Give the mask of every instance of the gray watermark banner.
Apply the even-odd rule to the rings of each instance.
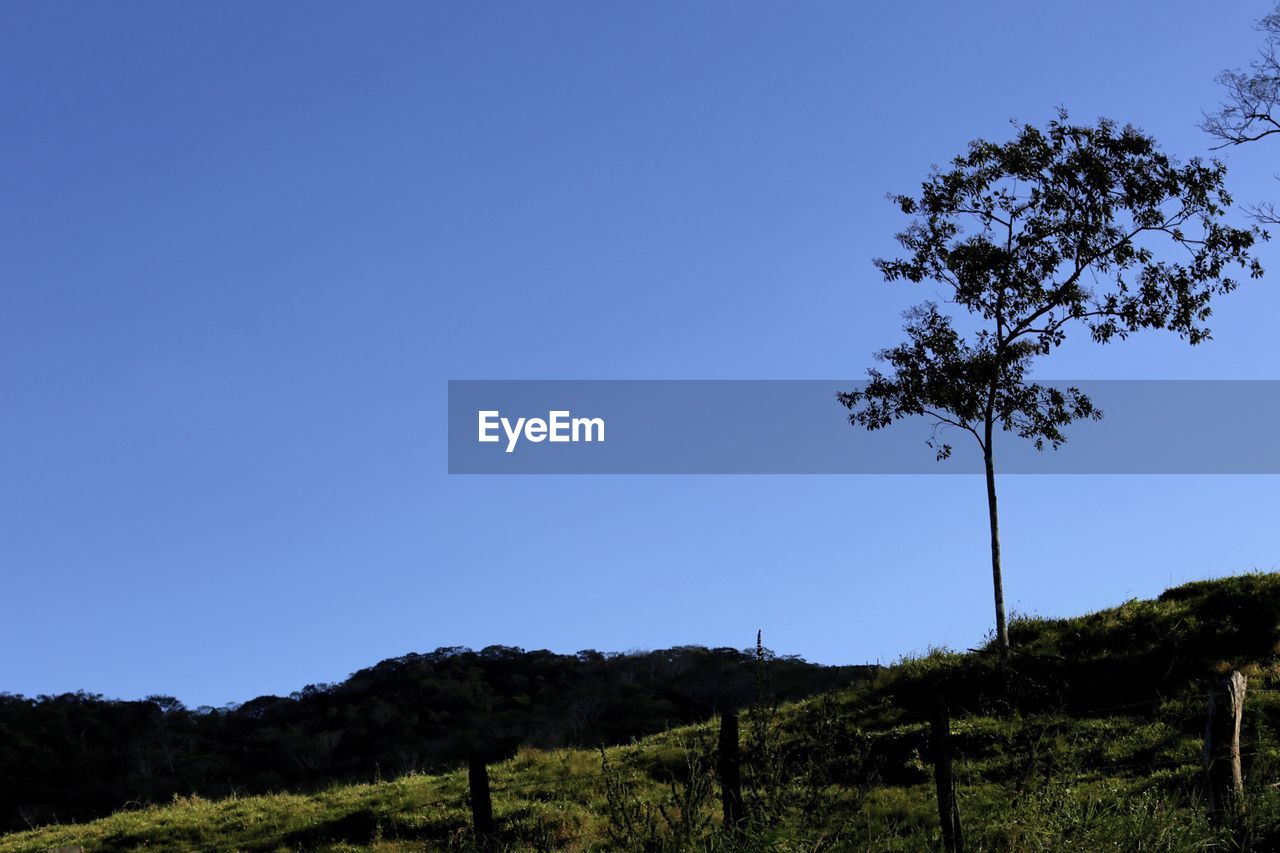
[[[932,418],[911,418],[874,433],[851,425],[835,394],[863,387],[864,382],[832,380],[450,380],[448,387],[448,467],[451,474],[981,474],[982,456],[973,436],[954,427],[936,430]],[[1103,420],[1074,422],[1065,429],[1068,441],[1062,448],[1039,451],[1012,432],[999,433],[995,444],[997,470],[1006,474],[1280,474],[1280,380],[1043,380],[1044,385],[1080,388],[1104,413]],[[929,439],[953,444],[953,458],[938,462]]]

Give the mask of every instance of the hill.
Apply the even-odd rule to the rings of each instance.
[[[744,772],[750,823],[745,839],[730,843],[719,825],[714,721],[680,727],[602,751],[524,748],[491,768],[501,850],[938,850],[937,812],[931,774],[927,715],[941,690],[951,708],[959,803],[969,851],[1280,850],[1280,696],[1280,576],[1256,574],[1172,588],[1155,600],[1138,601],[1071,619],[1019,618],[1011,628],[1017,655],[1003,673],[991,648],[960,654],[941,649],[884,669],[866,681],[791,704],[777,703],[768,683],[774,660],[757,671],[759,687],[743,717]],[[333,788],[308,796],[289,794],[221,799],[179,798],[168,805],[125,811],[84,825],[51,827],[0,837],[0,851],[43,850],[59,844],[82,844],[86,850],[135,848],[241,850],[470,850],[465,773],[455,772]],[[1211,825],[1200,796],[1206,687],[1217,673],[1237,669],[1249,676],[1242,739],[1247,787],[1243,815],[1233,826]]]
[[[479,746],[495,758],[510,756],[518,746],[548,747],[613,745],[682,724],[706,720],[721,707],[742,702],[753,693],[752,652],[691,646],[623,655],[585,651],[572,656],[497,646],[479,650],[449,648],[387,660],[331,685],[310,685],[287,697],[263,696],[235,706],[189,710],[173,697],[154,696],[140,701],[115,701],[84,693],[33,698],[0,694],[0,830],[14,830],[47,822],[88,819],[126,806],[170,801],[175,794],[211,798],[276,791],[313,791],[338,782],[360,782],[451,769]],[[777,658],[772,664],[781,697],[796,699],[867,676],[867,667],[823,667],[795,658]]]

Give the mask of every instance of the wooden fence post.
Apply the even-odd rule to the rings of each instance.
[[[735,836],[740,835],[745,827],[745,812],[742,791],[739,742],[739,722],[736,710],[727,710],[722,714],[720,722],[717,763],[717,769],[721,784],[723,820],[726,831]]]
[[[938,693],[931,722],[932,751],[939,816],[944,850],[948,853],[963,853],[964,845],[957,799],[952,771],[949,712],[943,695]]]
[[[468,774],[470,801],[474,832],[480,847],[487,850],[492,848],[494,840],[494,826],[492,804],[487,766],[480,753],[474,752],[469,755]]]
[[[1239,671],[1233,671],[1217,680],[1209,692],[1204,752],[1208,781],[1208,801],[1211,820],[1219,824],[1227,822],[1239,808],[1243,791],[1243,779],[1240,749],[1240,735],[1247,680]]]

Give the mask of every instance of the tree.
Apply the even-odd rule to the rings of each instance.
[[[1034,363],[1063,343],[1072,328],[1082,328],[1101,344],[1146,328],[1167,329],[1196,345],[1210,337],[1211,299],[1238,286],[1226,273],[1236,267],[1255,279],[1263,272],[1249,251],[1262,232],[1232,227],[1221,220],[1231,201],[1224,187],[1225,166],[1194,159],[1183,166],[1160,151],[1152,137],[1103,119],[1094,126],[1071,125],[1062,111],[1045,129],[1023,125],[1010,143],[976,141],[944,171],[934,168],[918,196],[890,195],[891,200],[914,221],[897,236],[906,256],[874,262],[886,280],[941,285],[949,302],[966,311],[973,331],[964,335],[934,301],[927,301],[905,313],[907,342],[876,354],[889,370],[869,369],[866,387],[837,395],[853,425],[876,430],[913,415],[932,418],[935,432],[955,427],[975,439],[984,459],[998,650],[1004,663],[1009,651],[1003,593],[994,445],[997,429],[1034,442],[1037,449],[1064,444],[1067,424],[1102,414],[1078,388],[1062,389],[1027,380]],[[940,460],[951,456],[951,444],[930,440]],[[1174,259],[1158,259],[1157,250],[1175,250]]]
[[[1248,71],[1224,70],[1216,79],[1226,90],[1225,100],[1216,112],[1205,114],[1201,128],[1221,142],[1216,149],[1252,142],[1280,133],[1280,6],[1275,11],[1257,22],[1257,29],[1264,34],[1263,44]],[[1280,213],[1273,203],[1260,203],[1247,208],[1254,218],[1265,224],[1280,224]]]

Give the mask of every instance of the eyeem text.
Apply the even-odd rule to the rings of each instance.
[[[506,435],[506,453],[512,453],[521,438],[530,442],[603,442],[605,438],[605,423],[603,418],[572,417],[569,410],[551,410],[546,418],[518,418],[513,421],[501,415],[499,410],[479,410],[478,415],[478,441],[482,443],[499,443],[502,439],[500,432]]]

